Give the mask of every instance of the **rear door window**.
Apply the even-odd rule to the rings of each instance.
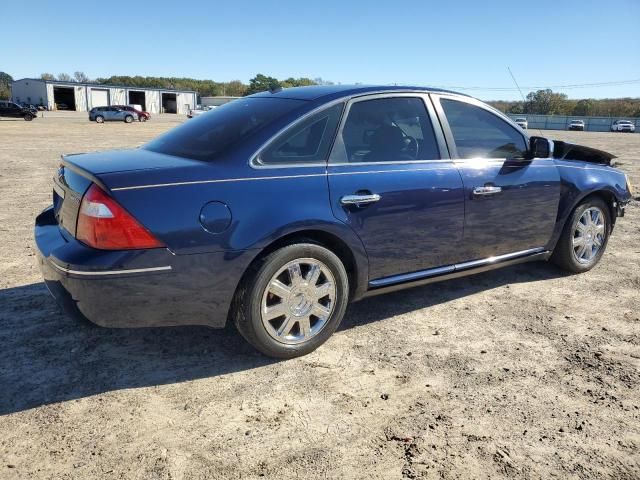
[[[437,145],[434,130],[422,99],[417,97],[408,97],[402,96],[359,101],[353,103],[350,107],[345,121],[336,143],[331,159],[331,163],[384,162],[395,162],[439,159],[440,155]]]
[[[342,102],[313,115],[286,131],[272,142],[259,156],[259,162],[265,164],[292,164],[325,162],[327,158],[343,108]]]
[[[464,102],[448,99],[441,99],[440,101],[452,133],[459,158],[465,159],[476,158],[509,158],[523,156],[527,150],[527,145],[524,136],[511,125],[496,115],[483,108]]]

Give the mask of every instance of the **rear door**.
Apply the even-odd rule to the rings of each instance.
[[[544,247],[550,240],[556,221],[560,196],[560,177],[553,160],[536,158],[527,160],[528,140],[523,132],[498,113],[476,100],[458,96],[432,95],[437,112],[443,126],[448,145],[463,180],[465,205],[464,244],[465,260],[483,259],[494,256],[525,251]]]
[[[115,107],[107,107],[105,113],[106,114],[105,119],[108,120],[118,120],[119,118],[119,114],[120,110]]]
[[[328,167],[331,206],[335,216],[350,226],[362,240],[368,256],[370,280],[393,281],[393,276],[452,264],[461,259],[459,255],[464,215],[464,202],[461,177],[455,165],[449,158],[442,133],[427,95],[415,94],[386,94],[360,97],[349,102],[336,138]]]

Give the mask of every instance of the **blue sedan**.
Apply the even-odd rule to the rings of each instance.
[[[41,269],[48,288],[62,305],[104,327],[195,325],[223,327],[229,320],[254,347],[271,357],[288,358],[309,353],[325,342],[341,323],[348,302],[376,294],[472,274],[517,263],[549,259],[569,272],[584,272],[597,265],[617,219],[632,196],[626,175],[611,166],[611,154],[590,148],[529,136],[505,115],[468,96],[435,89],[406,87],[317,86],[268,91],[234,101],[183,124],[138,149],[64,156],[53,182],[53,204],[36,218],[35,233]]]

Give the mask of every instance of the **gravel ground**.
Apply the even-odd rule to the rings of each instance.
[[[56,478],[73,479],[106,478],[165,479],[242,478],[591,478],[640,479],[640,204],[635,200],[619,222],[600,265],[585,275],[566,275],[548,264],[528,264],[370,299],[351,306],[340,330],[319,351],[300,359],[276,362],[252,351],[232,329],[219,331],[202,328],[107,330],[68,318],[59,311],[41,282],[34,256],[32,229],[34,216],[51,202],[51,180],[61,153],[136,146],[184,119],[158,115],[149,123],[95,125],[82,114],[49,115],[31,122],[0,120],[0,243],[4,251],[0,271],[0,479]],[[622,167],[640,187],[640,134],[545,132],[547,136],[575,141],[616,153]]]

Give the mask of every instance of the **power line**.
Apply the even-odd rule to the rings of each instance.
[[[550,89],[562,90],[571,89],[588,88],[599,87],[640,84],[640,79],[634,79],[630,80],[625,80],[605,82],[576,84],[556,85],[523,86],[520,88],[529,90]],[[434,87],[455,90],[467,90],[490,91],[518,91],[518,88],[508,87],[492,87],[470,86],[431,85]]]

